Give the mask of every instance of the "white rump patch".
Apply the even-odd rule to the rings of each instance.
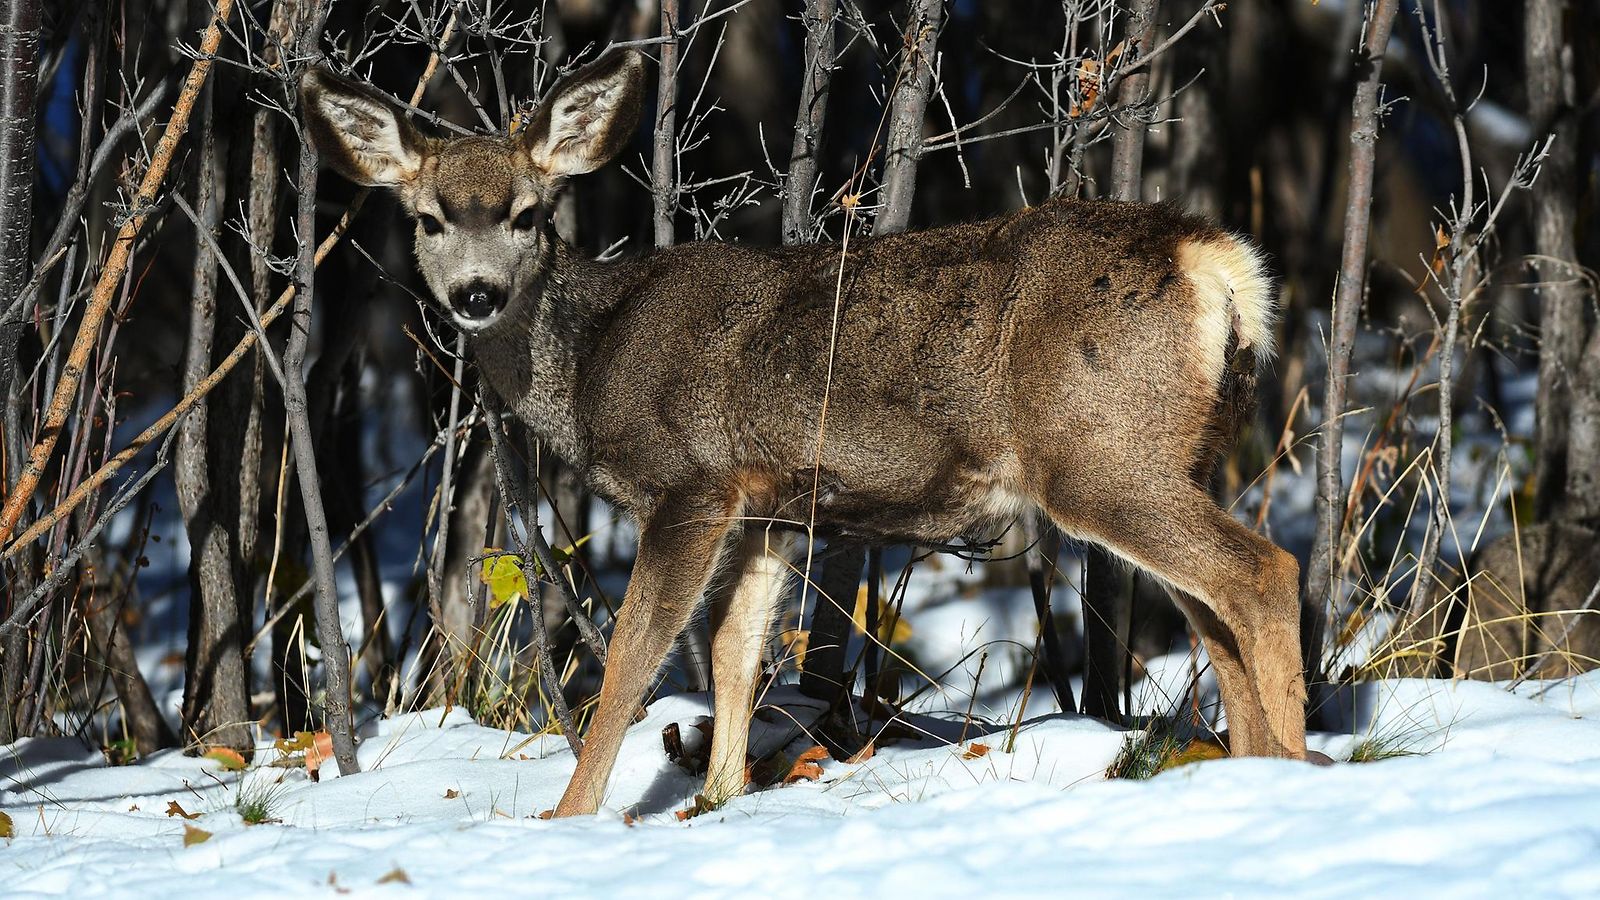
[[[1226,364],[1225,356],[1230,334],[1236,329],[1238,333],[1238,351],[1253,350],[1259,362],[1266,362],[1274,353],[1274,330],[1278,312],[1274,290],[1263,256],[1253,245],[1241,238],[1228,237],[1220,239],[1184,241],[1178,249],[1178,264],[1194,289],[1197,302],[1196,328],[1203,351],[1204,369],[1213,382],[1220,381]]]

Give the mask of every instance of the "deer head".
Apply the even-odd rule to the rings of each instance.
[[[549,224],[556,199],[568,176],[591,172],[611,160],[625,145],[638,121],[643,91],[643,57],[634,50],[610,53],[562,80],[541,103],[527,126],[512,136],[471,136],[443,139],[424,134],[409,121],[403,107],[382,93],[318,66],[301,81],[303,107],[313,141],[327,164],[358,185],[391,188],[414,223],[414,247],[420,271],[434,297],[464,332],[481,332],[518,304],[537,300],[549,275],[556,240]]]

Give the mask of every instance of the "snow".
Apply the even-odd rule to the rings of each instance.
[[[362,775],[311,782],[301,770],[268,765],[277,751],[263,750],[244,774],[221,772],[218,763],[167,753],[127,767],[110,767],[75,740],[31,739],[0,749],[0,805],[13,819],[17,836],[0,848],[0,882],[6,896],[224,896],[238,898],[318,895],[446,897],[472,892],[633,896],[770,896],[774,897],[1128,895],[1596,895],[1600,881],[1600,672],[1566,681],[1504,685],[1402,679],[1361,685],[1340,699],[1353,734],[1314,734],[1311,744],[1341,759],[1364,737],[1377,734],[1420,755],[1325,768],[1278,760],[1219,760],[1182,766],[1144,782],[1103,779],[1126,735],[1092,719],[1052,714],[994,730],[948,718],[911,721],[925,738],[888,743],[859,765],[825,761],[821,779],[753,792],[701,817],[680,822],[672,812],[689,806],[699,782],[665,758],[659,733],[674,721],[688,737],[708,707],[703,694],[659,699],[630,732],[600,815],[556,822],[536,818],[558,799],[574,763],[563,739],[502,732],[474,724],[462,711],[427,710],[379,722],[361,745]],[[802,729],[817,713],[796,695],[778,687],[758,711],[754,749],[809,747]],[[246,825],[233,807],[239,794],[268,797],[274,824]],[[213,833],[204,843],[184,846],[185,824]],[[191,823],[165,814],[171,800],[196,817]]]

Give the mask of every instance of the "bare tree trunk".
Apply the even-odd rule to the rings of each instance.
[[[178,743],[176,736],[160,711],[147,682],[138,668],[137,659],[119,615],[120,603],[91,599],[87,604],[90,630],[100,656],[110,673],[110,679],[123,710],[125,723],[141,758],[157,750],[174,746]]]
[[[248,671],[243,652],[245,626],[235,582],[235,552],[236,514],[230,518],[224,494],[232,485],[212,477],[210,454],[224,451],[212,445],[210,423],[211,401],[203,399],[179,426],[174,473],[180,507],[190,542],[190,611],[183,709],[183,733],[203,743],[249,752],[254,746],[250,723]],[[218,262],[211,249],[221,219],[225,192],[223,147],[219,141],[214,99],[216,80],[204,89],[197,103],[199,118],[195,212],[196,246],[189,328],[181,388],[187,394],[210,372],[217,324]],[[210,17],[206,3],[193,4],[198,18]]]
[[[835,22],[837,15],[837,0],[807,0],[803,18],[806,30],[804,73],[790,160],[783,196],[783,242],[787,245],[802,243],[810,238],[813,222],[811,203],[818,179],[828,100],[835,54]]]
[[[822,562],[821,572],[814,576],[817,596],[799,688],[805,695],[835,704],[847,697],[850,687],[845,678],[845,652],[852,630],[854,606],[866,557],[866,545],[851,540],[829,541],[829,555]],[[868,641],[875,639],[876,635],[868,635]]]
[[[1593,529],[1600,529],[1600,326],[1596,326],[1591,332],[1573,382],[1571,416],[1569,424],[1566,487],[1563,505],[1563,518]]]
[[[1531,264],[1536,281],[1535,296],[1541,300],[1539,371],[1536,409],[1535,514],[1540,521],[1560,515],[1569,478],[1568,420],[1575,399],[1573,389],[1585,333],[1582,282],[1576,269],[1577,253],[1575,240],[1577,128],[1572,51],[1563,35],[1562,14],[1570,4],[1562,0],[1526,0],[1524,56],[1530,124],[1535,135],[1553,134],[1555,139],[1532,191],[1536,258]]]
[[[308,131],[302,129],[298,173],[298,231],[301,243],[296,273],[298,285],[288,347],[284,356],[285,396],[308,534],[311,544],[316,588],[314,606],[321,647],[325,689],[325,715],[341,775],[359,772],[350,702],[350,652],[340,622],[331,548],[306,403],[306,388],[302,373],[311,324],[311,306],[316,268],[315,259],[316,190],[319,160]],[[327,8],[316,0],[307,13],[299,47],[301,57],[313,61],[321,58],[320,39]]]
[[[1378,99],[1383,60],[1399,0],[1372,0],[1355,65],[1359,74],[1352,103],[1349,176],[1344,224],[1344,241],[1333,312],[1323,406],[1323,421],[1317,455],[1316,529],[1303,602],[1311,627],[1303,629],[1307,661],[1315,673],[1319,668],[1326,612],[1337,599],[1338,565],[1346,507],[1341,467],[1346,400],[1352,352],[1366,281],[1371,208],[1379,118]]]
[[[669,247],[675,243],[674,217],[677,207],[676,150],[676,111],[679,47],[679,0],[661,0],[661,35],[666,41],[660,45],[657,105],[651,174],[652,179],[654,238],[657,249]]]
[[[1127,123],[1114,133],[1110,181],[1111,195],[1115,200],[1137,201],[1141,198],[1142,168],[1146,132],[1141,109],[1148,99],[1150,75],[1150,67],[1146,66],[1122,78],[1117,101]],[[1127,46],[1141,56],[1150,50],[1157,12],[1157,0],[1133,0],[1127,30]]]
[[[891,97],[882,193],[883,206],[874,222],[874,236],[904,231],[909,224],[923,139],[925,111],[933,88],[933,64],[938,35],[943,19],[943,0],[913,0],[909,5],[902,59]]]
[[[36,0],[14,0],[4,5],[4,21],[0,25],[0,402],[5,420],[0,423],[0,452],[3,456],[7,501],[17,489],[24,453],[19,395],[21,382],[17,368],[17,353],[25,318],[18,302],[29,277],[36,136],[36,101],[38,90],[40,3]],[[28,643],[26,632],[20,629],[5,637],[0,655],[0,744],[17,738],[14,704],[18,698]],[[19,603],[29,593],[24,577],[11,585],[13,603]],[[18,567],[31,569],[31,559],[18,560]]]

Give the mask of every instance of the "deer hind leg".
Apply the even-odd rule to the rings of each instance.
[[[1267,736],[1262,730],[1266,720],[1266,714],[1247,675],[1237,642],[1233,634],[1203,602],[1181,591],[1173,590],[1169,593],[1204,645],[1210,665],[1215,675],[1227,717],[1230,748],[1241,755],[1246,755],[1245,749],[1267,746]]]
[[[634,713],[677,638],[690,619],[711,576],[733,518],[729,503],[665,503],[642,527],[638,553],[614,631],[595,716],[572,778],[555,811],[557,817],[590,814],[598,809],[625,734]]]
[[[1152,484],[1126,485],[1114,507],[1073,496],[1050,500],[1046,507],[1064,530],[1089,537],[1157,576],[1177,591],[1190,595],[1215,618],[1200,617],[1200,633],[1218,647],[1226,667],[1236,655],[1245,686],[1223,687],[1234,755],[1305,757],[1304,709],[1305,691],[1299,651],[1298,566],[1293,557],[1233,519],[1198,488],[1188,483],[1164,489]],[[1084,509],[1097,509],[1095,514],[1083,515]],[[1246,702],[1247,690],[1256,703]]]
[[[742,794],[746,785],[746,759],[754,688],[762,654],[775,613],[783,597],[790,570],[787,535],[752,529],[736,545],[732,580],[711,597],[712,653],[715,722],[704,796],[715,805]]]

